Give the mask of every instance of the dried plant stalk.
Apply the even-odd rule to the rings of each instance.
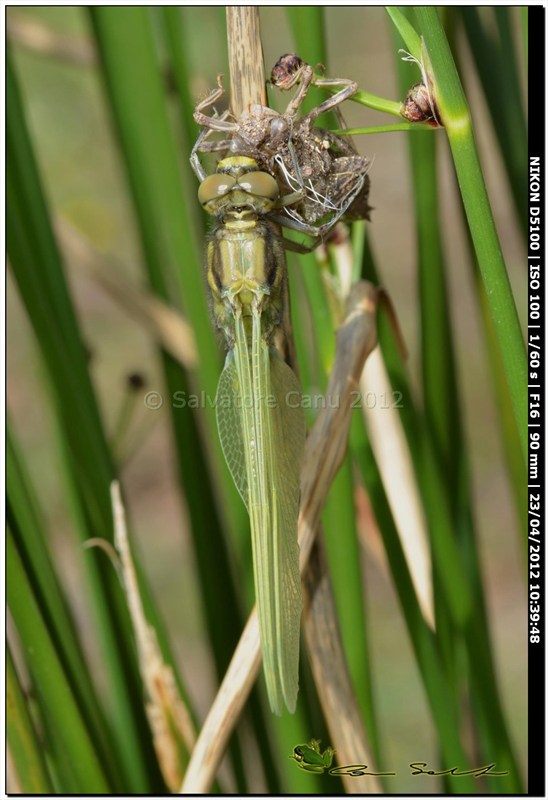
[[[122,501],[118,481],[111,483],[111,496],[115,531],[114,542],[120,561],[120,571],[137,645],[139,666],[146,693],[146,711],[153,736],[153,742],[161,771],[167,786],[172,791],[176,791],[180,784],[186,760],[195,743],[194,727],[189,713],[178,691],[171,667],[164,662],[154,630],[147,622],[142,605],[137,579],[130,550]]]
[[[330,740],[334,743],[338,763],[342,765],[359,764],[371,766],[372,758],[366,741],[358,704],[352,686],[345,659],[336,615],[334,598],[323,541],[319,535],[312,550],[307,569],[303,576],[304,604],[304,630],[312,669],[316,685],[322,689],[317,693],[329,728]],[[341,778],[347,794],[382,793],[379,782],[373,775],[369,775],[366,782],[358,780],[353,776],[342,774]]]
[[[386,490],[387,496],[423,616],[431,629],[435,629],[431,557],[425,515],[414,471],[410,452],[398,411],[391,403],[385,408],[378,405],[370,409],[367,403],[361,403],[372,447]],[[360,382],[361,397],[366,398],[370,392],[376,397],[393,397],[392,388],[380,348],[376,348],[364,369]]]
[[[256,103],[267,105],[264,65],[259,26],[259,8],[234,5],[227,7],[227,27],[229,63],[231,82],[231,109],[235,117],[239,117],[243,111],[251,104]]]

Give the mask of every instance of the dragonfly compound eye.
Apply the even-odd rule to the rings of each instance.
[[[198,200],[203,205],[217,198],[224,196],[233,189],[236,184],[236,180],[233,176],[224,174],[214,174],[207,177],[201,184],[198,190]]]
[[[238,180],[239,187],[246,192],[255,196],[275,200],[279,197],[279,189],[277,181],[268,173],[259,171],[247,173]]]

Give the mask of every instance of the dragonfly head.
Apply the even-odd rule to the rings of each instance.
[[[231,156],[220,161],[215,174],[208,176],[201,184],[198,191],[198,199],[205,210],[217,217],[224,218],[228,216],[239,219],[254,218],[259,214],[268,213],[277,203],[279,196],[279,188],[276,180],[268,173],[259,170],[257,163],[254,159],[244,156]]]

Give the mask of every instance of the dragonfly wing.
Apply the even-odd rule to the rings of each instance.
[[[266,458],[263,443],[264,420],[254,390],[252,357],[248,347],[246,330],[241,317],[236,317],[235,322],[235,349],[229,353],[218,386],[216,404],[218,429],[223,452],[234,481],[248,509],[251,529],[255,592],[259,622],[264,673],[270,705],[274,713],[281,714],[283,706],[283,695],[276,656],[275,595],[276,580],[273,576],[273,551],[271,531],[271,500],[266,489]]]
[[[242,398],[239,379],[232,350],[227,355],[224,368],[219,380],[216,398],[216,413],[219,436],[223,452],[226,462],[235,484],[246,506],[249,507],[248,496],[248,485],[246,463],[245,445],[242,427]]]
[[[298,687],[299,642],[300,620],[302,607],[297,536],[297,521],[299,502],[299,479],[305,432],[297,380],[291,370],[271,352],[261,335],[259,315],[253,320],[252,355],[253,396],[262,400],[256,404],[256,440],[264,456],[260,463],[258,484],[261,505],[260,528],[257,534],[257,570],[261,585],[256,587],[263,651],[264,667],[272,710],[280,714],[283,700],[291,713],[295,709]],[[292,394],[294,403],[286,402]]]
[[[255,588],[265,678],[270,705],[274,713],[281,714],[284,704],[294,712],[298,690],[299,636],[302,606],[297,535],[300,469],[306,429],[300,401],[300,391],[296,377],[289,367],[270,351],[261,335],[260,316],[254,317],[251,350],[248,345],[246,330],[241,317],[235,320],[235,348],[227,359],[217,390],[217,419],[222,448],[232,476],[249,512],[251,529]]]
[[[277,656],[284,698],[290,712],[295,708],[298,686],[298,676],[300,621],[302,606],[301,585],[299,567],[299,548],[297,542],[297,523],[300,495],[300,473],[306,433],[306,426],[302,408],[300,387],[295,373],[272,351],[269,355],[270,361],[270,393],[274,401],[270,416],[270,427],[273,479],[271,483],[273,498],[272,503],[277,509],[277,523],[274,527],[274,559],[279,575],[280,586],[277,593],[276,618],[279,645]]]

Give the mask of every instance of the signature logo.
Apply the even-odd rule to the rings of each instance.
[[[307,744],[297,745],[289,757],[295,761],[300,769],[317,774],[322,774],[327,771],[329,775],[338,776],[346,775],[354,777],[370,776],[375,777],[382,777],[395,776],[397,772],[370,772],[368,765],[360,764],[332,767],[333,758],[335,751],[330,745],[322,752],[320,748],[320,740],[313,739]],[[458,766],[443,770],[427,769],[427,762],[410,762],[409,767],[411,776],[426,775],[433,777],[450,776],[455,777],[472,776],[476,778],[488,774],[492,776],[502,776],[509,775],[508,771],[494,771],[497,764],[493,763],[462,771]]]

